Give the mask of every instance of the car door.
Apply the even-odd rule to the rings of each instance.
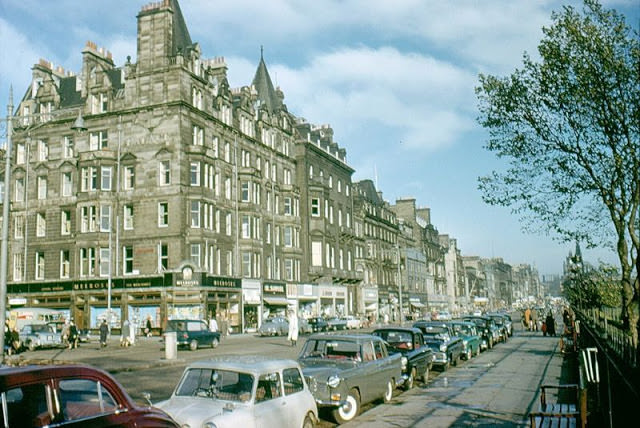
[[[291,425],[296,427],[301,426],[309,407],[308,393],[304,390],[304,383],[302,375],[299,369],[295,367],[283,369],[282,376],[283,380],[285,407],[287,418]]]
[[[256,388],[254,407],[255,425],[260,428],[281,427],[294,426],[288,422],[288,411],[287,404],[283,395],[283,391],[281,379],[279,372],[270,372],[259,376]]]

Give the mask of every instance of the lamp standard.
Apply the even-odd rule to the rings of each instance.
[[[399,311],[400,325],[402,326],[404,322],[403,311],[403,292],[402,287],[401,264],[400,249],[399,244],[396,247],[398,259],[397,260],[398,281],[399,299]]]

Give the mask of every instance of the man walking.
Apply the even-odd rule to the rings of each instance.
[[[104,319],[99,328],[100,338],[100,346],[102,347],[106,347],[107,345],[107,337],[109,333],[109,328],[106,319]]]

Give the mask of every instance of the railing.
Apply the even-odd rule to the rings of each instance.
[[[587,323],[609,349],[613,353],[625,364],[634,369],[638,368],[637,350],[633,345],[632,338],[622,327],[622,321],[620,317],[620,309],[611,307],[599,307],[601,308],[578,309],[576,311],[582,323]]]

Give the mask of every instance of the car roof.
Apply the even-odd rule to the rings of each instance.
[[[420,329],[412,327],[395,327],[392,326],[388,327],[383,327],[377,328],[372,332],[374,333],[380,331],[395,331],[412,332],[418,334],[422,334],[422,332]]]
[[[82,364],[48,364],[46,365],[6,366],[0,367],[0,389],[4,390],[13,385],[17,385],[34,381],[47,380],[53,378],[62,378],[79,376],[88,377],[111,377],[108,373],[98,368]]]
[[[348,334],[342,333],[338,334],[334,333],[317,333],[310,336],[307,340],[341,340],[354,341],[360,343],[371,341],[383,341],[380,337],[370,334]]]
[[[230,355],[226,356],[221,356],[195,362],[188,365],[186,369],[201,368],[210,368],[230,370],[250,373],[258,375],[268,371],[277,371],[288,368],[299,368],[299,364],[295,361],[291,359],[283,359],[270,357],[263,355]]]

